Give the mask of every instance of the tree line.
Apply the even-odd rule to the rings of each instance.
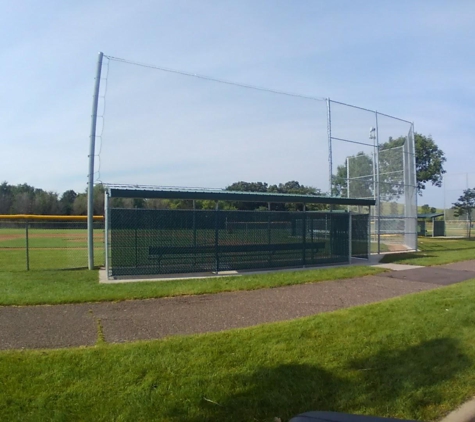
[[[87,215],[87,192],[78,193],[73,190],[68,190],[60,195],[56,192],[48,191],[25,184],[11,185],[5,181],[0,186],[0,214],[66,215]],[[239,181],[227,186],[225,190],[253,192],[299,194],[322,195],[321,191],[313,187],[303,185],[296,181],[292,181],[272,185],[262,182],[249,182]],[[112,198],[111,207],[132,208],[163,209],[189,209],[193,207],[192,201],[175,199]],[[220,201],[220,208],[231,210],[245,210],[268,209],[267,203],[258,202]],[[94,215],[103,215],[104,209],[104,187],[97,184],[94,188]],[[301,210],[302,204],[272,204],[272,211],[286,211]],[[195,205],[196,209],[215,209],[215,201],[205,200],[196,200]],[[322,204],[309,204],[307,209],[323,209]]]

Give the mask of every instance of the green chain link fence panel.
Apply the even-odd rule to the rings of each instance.
[[[352,257],[357,258],[361,258],[368,259],[370,254],[369,233],[369,215],[361,214],[352,214],[351,217],[352,239]]]
[[[349,262],[349,213],[251,211],[165,210],[127,209],[111,208],[110,213],[109,236],[110,276],[203,272],[298,266]],[[368,243],[367,222],[364,240]],[[362,237],[362,230],[356,230]]]

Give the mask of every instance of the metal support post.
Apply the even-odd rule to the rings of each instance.
[[[137,269],[138,265],[138,217],[137,210],[135,207],[134,212],[134,221],[135,225],[134,230],[134,238],[135,256],[135,266]]]
[[[96,75],[94,87],[91,121],[90,138],[89,163],[88,185],[87,196],[87,216],[88,238],[88,266],[89,270],[94,269],[94,255],[93,232],[94,197],[93,196],[94,172],[95,143],[96,133],[97,113],[101,75],[103,55],[101,51],[98,56]]]
[[[349,173],[350,175],[349,168],[349,157],[346,158],[347,176],[346,180],[347,192],[347,198],[350,198],[349,178]]]
[[[30,222],[26,221],[25,226],[25,231],[26,249],[26,269],[28,272],[30,268],[29,261],[29,223]]]
[[[378,225],[377,223],[378,215],[377,216],[378,210],[376,198],[376,163],[377,157],[376,159],[376,154],[373,147],[373,197],[375,200],[375,205],[373,209],[373,216],[372,220],[374,224],[373,229],[374,233],[376,237],[376,242],[378,246],[379,244]],[[379,250],[379,246],[378,247],[378,252]]]
[[[371,249],[372,242],[371,241],[371,206],[368,206],[368,231],[367,229],[368,235],[367,234],[368,240],[368,259],[370,259],[370,256],[372,252]]]
[[[267,240],[268,245],[270,245],[272,236],[271,233],[271,219],[272,217],[270,212],[271,208],[271,205],[269,201],[268,204],[268,210],[269,212],[267,214]],[[271,266],[272,260],[272,252],[270,251],[269,250],[268,261],[269,266]]]
[[[306,215],[305,203],[304,206],[303,211],[302,226],[302,242],[303,246],[302,251],[302,264],[304,268],[306,265],[306,217],[307,213]]]
[[[417,201],[418,197],[417,192],[417,173],[416,163],[415,144],[414,123],[411,123],[411,127],[412,143],[413,150],[411,162],[414,170],[413,175],[413,181],[414,203],[414,222],[415,242],[415,250],[418,251],[417,227]]]
[[[216,201],[215,206],[215,256],[216,274],[220,273],[219,272],[219,203],[220,202]]]
[[[379,136],[378,117],[378,113],[376,110],[375,115],[375,134],[376,162],[376,196],[377,218],[378,242],[378,254],[382,253],[381,252],[381,214],[380,191],[380,177],[379,154]]]
[[[351,210],[348,214],[348,231],[349,235],[348,237],[349,241],[348,248],[349,254],[348,263],[351,264],[352,252],[352,215]]]
[[[311,260],[313,264],[314,258],[314,247],[313,249],[314,243],[314,218],[311,218],[310,221],[310,233],[311,251]]]
[[[331,102],[330,98],[327,98],[327,126],[328,146],[328,150],[329,156],[328,154],[329,170],[329,195],[333,197],[333,177],[332,170],[333,172],[332,166],[333,168],[332,151],[332,130],[331,125],[332,127],[331,120]]]
[[[105,269],[107,278],[111,277],[110,276],[110,271],[109,250],[109,227],[110,223],[109,206],[109,193],[107,188],[104,193],[104,236],[105,258]]]
[[[193,265],[196,266],[196,250],[197,242],[196,223],[196,200],[193,200],[193,219],[192,223],[193,227],[193,246],[194,250],[193,259]]]

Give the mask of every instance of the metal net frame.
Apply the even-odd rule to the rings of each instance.
[[[342,192],[335,192],[333,164],[340,165],[359,151],[346,151],[339,155],[337,144],[366,146],[370,149],[365,154],[376,154],[375,164],[379,158],[379,140],[402,136],[408,139],[404,152],[403,191],[395,202],[399,206],[396,215],[390,214],[391,200],[382,198],[376,193],[386,183],[378,163],[369,174],[348,175],[349,195],[358,185],[371,184],[375,185],[360,196],[378,200],[372,219],[371,232],[379,252],[382,244],[407,249],[416,249],[415,208],[416,196],[412,195],[413,141],[408,133],[412,128],[412,123],[380,113],[334,101],[327,98],[297,94],[239,83],[106,55],[101,52],[98,57],[92,107],[88,172],[88,265],[91,270],[94,266],[94,245],[92,221],[94,183],[154,184],[211,187],[211,182],[226,186],[244,177],[249,181],[260,180],[273,184],[296,180],[330,196],[344,196]],[[365,115],[360,121],[367,128],[363,130],[351,118],[338,111],[337,107],[362,111]],[[406,132],[386,130],[385,118],[406,125]],[[374,139],[369,143],[367,137],[368,126],[375,127]],[[221,171],[209,162],[218,163],[226,162],[226,171]],[[298,163],[298,166],[287,165],[285,161]],[[329,167],[325,165],[327,153]]]
[[[371,228],[372,252],[417,250],[417,191],[414,132],[412,123],[389,115],[334,101],[328,100],[328,132],[330,177],[333,193],[342,197],[363,198],[372,198],[377,202],[371,213]],[[353,207],[348,207],[349,210],[358,210]]]

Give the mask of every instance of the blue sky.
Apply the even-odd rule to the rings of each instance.
[[[25,183],[60,193],[69,188],[82,191],[86,188],[88,144],[93,80],[98,52],[131,60],[304,95],[330,98],[414,121],[416,132],[432,136],[447,156],[447,172],[474,172],[475,26],[475,1],[454,1],[278,1],[86,1],[77,2],[39,1],[0,2],[0,63],[3,75],[0,91],[2,106],[2,162],[0,178],[14,184]],[[327,146],[323,135],[324,111],[319,103],[228,87],[110,62],[100,176],[104,181],[175,185],[223,186],[236,180],[261,180],[275,183],[295,179],[325,190]],[[441,206],[442,189],[429,189],[420,202]]]

